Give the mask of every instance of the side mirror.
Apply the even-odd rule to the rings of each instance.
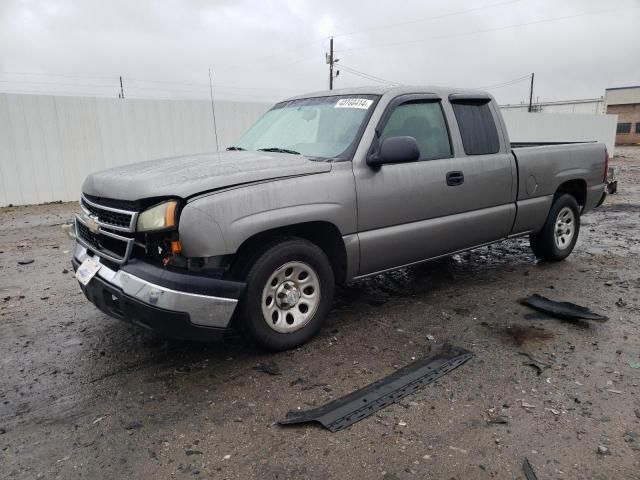
[[[395,137],[389,137],[384,140],[381,145],[379,151],[367,157],[367,164],[372,167],[378,167],[385,164],[403,163],[417,161],[420,157],[420,152],[414,137],[406,136],[399,136]]]

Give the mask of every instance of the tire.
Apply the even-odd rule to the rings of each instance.
[[[545,261],[556,262],[564,259],[571,254],[578,238],[580,227],[580,208],[575,198],[569,194],[562,194],[554,200],[546,221],[541,231],[530,235],[530,244],[535,256]]]
[[[283,238],[269,244],[238,267],[238,275],[248,284],[237,308],[239,326],[245,335],[262,347],[274,351],[286,350],[302,345],[316,335],[325,321],[333,302],[334,288],[334,274],[329,260],[323,251],[316,245],[306,240],[297,238]]]

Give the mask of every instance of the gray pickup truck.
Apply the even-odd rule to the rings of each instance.
[[[295,347],[315,336],[332,307],[334,285],[437,258],[517,236],[528,235],[534,254],[544,261],[559,261],[570,255],[579,234],[580,215],[603,203],[608,156],[605,146],[597,143],[543,145],[520,147],[511,144],[498,106],[492,97],[484,92],[426,87],[362,88],[314,93],[284,100],[268,111],[228,151],[146,161],[91,174],[82,186],[81,209],[75,223],[77,242],[73,258],[76,275],[87,298],[106,314],[175,338],[209,340],[235,326],[264,348],[279,350]]]

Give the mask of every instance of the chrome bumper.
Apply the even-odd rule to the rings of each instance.
[[[151,306],[177,312],[185,313],[189,315],[191,323],[197,326],[213,328],[227,328],[237,304],[237,299],[212,296],[178,291],[151,283],[122,270],[115,271],[103,264],[96,275],[109,284],[121,290],[125,294]],[[84,245],[76,244],[74,258],[81,263],[90,257]],[[94,256],[100,264],[100,257]]]

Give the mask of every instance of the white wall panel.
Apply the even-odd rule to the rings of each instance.
[[[617,115],[597,115],[558,113],[532,113],[509,110],[502,110],[503,115],[511,142],[565,142],[597,141],[606,144],[609,153],[612,157],[614,152]]]
[[[89,173],[111,167],[155,158],[214,151],[216,147],[210,101],[191,101],[116,99],[84,97],[7,94],[0,93],[0,206],[74,200],[78,199],[82,182]],[[260,103],[215,101],[219,145],[222,150],[232,144],[270,105]]]

